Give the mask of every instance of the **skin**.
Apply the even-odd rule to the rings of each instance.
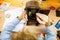
[[[0,32],[1,30],[5,20],[5,17],[4,12],[0,11]]]
[[[0,11],[0,32],[1,30],[5,20],[5,15],[3,11]],[[0,6],[3,4],[4,0],[0,0]]]

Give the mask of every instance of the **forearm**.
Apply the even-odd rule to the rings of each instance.
[[[53,26],[48,26],[50,27],[46,27],[46,31],[47,37],[46,35],[46,40],[56,40],[56,33],[54,29],[53,30]]]
[[[10,40],[11,36],[11,34],[12,30],[16,27],[15,26],[21,21],[17,19],[19,18],[16,18],[6,24],[4,28],[2,30],[1,36],[1,40]]]

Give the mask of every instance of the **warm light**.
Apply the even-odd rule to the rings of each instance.
[[[0,0],[0,6],[2,4],[4,0]]]
[[[43,0],[39,0],[40,5],[42,1]]]

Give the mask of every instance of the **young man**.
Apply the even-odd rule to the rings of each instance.
[[[20,24],[21,26],[21,24],[24,25],[25,25],[26,21],[25,22],[26,18],[25,16],[27,15],[25,14],[26,12],[25,10],[22,14],[11,21],[6,24],[4,29],[2,31],[1,36],[1,40],[11,40],[11,34],[13,30],[16,26],[19,27],[16,25]],[[36,15],[39,17],[36,17],[38,22],[41,24],[46,25],[46,31],[47,37],[46,35],[46,40],[56,40],[56,34],[52,26],[51,24],[50,26],[50,22],[43,19],[41,19],[45,21],[42,21],[38,18],[40,17],[38,13]],[[19,21],[23,20],[22,21],[22,22]],[[24,26],[23,28],[25,28]],[[53,10],[52,9],[52,11],[53,11]]]

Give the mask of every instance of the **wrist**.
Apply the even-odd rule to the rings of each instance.
[[[16,17],[20,20],[22,19],[18,16]]]
[[[46,22],[45,26],[50,26],[54,24],[51,22],[47,23]]]

